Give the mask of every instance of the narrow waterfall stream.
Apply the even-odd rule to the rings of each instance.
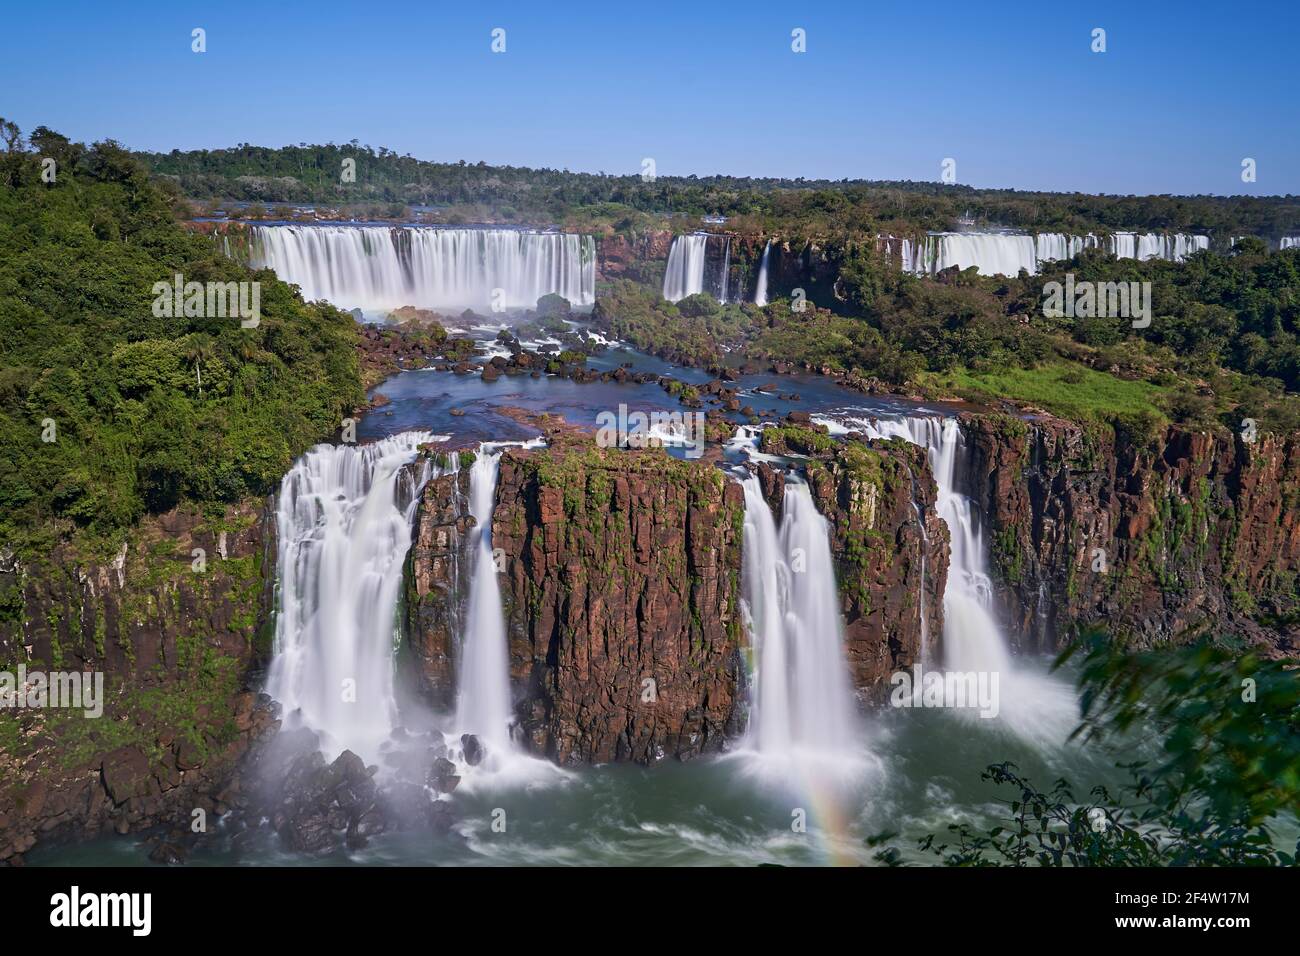
[[[322,749],[332,758],[346,748],[371,761],[398,718],[393,682],[393,650],[399,633],[396,618],[404,560],[411,543],[411,529],[421,490],[434,468],[426,459],[415,465],[419,445],[443,439],[428,432],[406,432],[363,447],[320,444],[300,458],[282,480],[277,511],[279,570],[274,654],[266,691],[283,705],[287,724],[307,726],[321,734]]]
[[[761,307],[768,305],[768,268],[772,242],[768,239],[761,257],[756,287],[754,304]]]
[[[458,732],[475,734],[494,753],[503,753],[509,749],[512,714],[508,656],[503,607],[492,544],[492,520],[501,449],[485,445],[480,448],[470,471],[469,487],[470,511],[475,520],[469,547],[471,574],[459,675],[455,725]]]
[[[852,760],[857,744],[852,693],[843,646],[839,602],[826,520],[818,513],[807,486],[792,479],[785,488],[779,530],[755,474],[743,479],[745,502],[742,587],[753,647],[753,691],[749,745],[761,755],[788,758],[811,757]]]

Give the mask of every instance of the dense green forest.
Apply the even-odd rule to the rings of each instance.
[[[176,220],[177,195],[125,149],[110,140],[87,147],[40,126],[26,140],[13,124],[0,121],[7,149],[0,156],[0,509],[0,539],[18,549],[38,536],[78,529],[99,537],[115,534],[146,512],[163,512],[181,500],[217,504],[272,490],[297,454],[337,430],[341,417],[362,400],[353,318],[324,304],[306,304],[270,271],[254,272],[217,254],[209,241],[186,232]],[[171,283],[175,274],[196,282],[259,281],[260,324],[244,328],[239,318],[156,316],[154,283]]]
[[[1270,430],[1289,431],[1300,427],[1300,248],[1269,255],[1259,240],[1245,240],[1229,253],[1203,252],[1183,262],[1120,260],[1093,249],[1071,261],[1050,264],[1041,276],[981,277],[973,269],[941,276],[938,281],[910,276],[890,267],[869,243],[850,245],[836,253],[837,298],[828,289],[803,312],[794,311],[789,298],[778,298],[764,310],[748,304],[720,305],[705,294],[672,304],[644,285],[624,280],[614,282],[597,301],[594,318],[613,335],[668,358],[703,365],[721,363],[726,349],[752,357],[825,367],[937,397],[955,393],[980,402],[1008,397],[1070,417],[1115,422],[1148,430],[1166,421],[1237,428],[1247,416]],[[1151,282],[1153,318],[1149,327],[1135,330],[1127,319],[1043,316],[1043,285],[1069,272],[1078,280]]]
[[[370,214],[400,217],[413,205],[440,207],[443,221],[494,221],[563,224],[572,228],[624,230],[658,224],[671,216],[725,215],[736,230],[827,237],[951,228],[959,216],[1004,226],[1080,233],[1132,229],[1192,231],[1226,238],[1235,235],[1277,236],[1300,231],[1300,197],[1140,197],[988,190],[933,182],[881,182],[686,176],[659,176],[643,182],[639,166],[627,174],[585,173],[461,162],[430,162],[354,142],[343,145],[300,145],[277,148],[242,145],[228,149],[140,154],[154,172],[174,180],[187,196],[195,199],[369,207]],[[355,182],[343,182],[342,168],[345,160],[355,160]]]

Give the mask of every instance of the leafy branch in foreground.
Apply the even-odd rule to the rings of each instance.
[[[1282,852],[1273,828],[1280,817],[1300,817],[1300,672],[1289,662],[1262,659],[1250,652],[1239,656],[1212,644],[1125,654],[1100,634],[1091,634],[1065,652],[1056,666],[1084,652],[1080,677],[1082,721],[1073,736],[1094,743],[1139,732],[1160,738],[1160,755],[1154,760],[1117,764],[1132,776],[1115,794],[1100,785],[1091,789],[1088,801],[1080,802],[1064,778],[1043,793],[1011,763],[992,764],[981,776],[999,786],[1009,785],[1018,791],[1002,824],[980,833],[967,824],[949,826],[950,843],[932,834],[919,841],[921,849],[936,854],[949,866],[1186,866],[1295,865],[1297,853]],[[898,853],[888,847],[875,854],[880,863],[898,863]]]

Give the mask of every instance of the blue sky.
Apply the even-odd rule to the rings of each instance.
[[[1075,2],[747,3],[538,2],[511,4],[421,2],[205,3],[10,3],[0,41],[0,113],[27,129],[41,122],[77,139],[115,138],[134,148],[164,149],[358,140],[425,158],[639,174],[643,157],[654,157],[660,173],[935,180],[945,157],[956,159],[957,181],[969,185],[1124,193],[1300,194],[1300,112],[1294,75],[1300,2],[1079,3]],[[793,54],[789,35],[795,26],[807,30],[807,53]],[[193,27],[207,29],[207,53],[190,52]],[[1258,182],[1241,183],[1242,158],[1257,160]],[[1092,28],[1106,29],[1107,52],[1090,52]],[[494,27],[506,29],[505,54],[489,51]]]

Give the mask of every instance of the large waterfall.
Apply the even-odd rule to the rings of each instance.
[[[728,300],[731,236],[696,233],[676,236],[671,245],[667,262],[663,286],[663,297],[669,301],[676,302],[690,295],[706,292],[712,295],[721,303]],[[715,270],[716,274],[711,280],[707,275],[709,240],[717,240],[722,246]]]
[[[426,432],[406,432],[363,447],[319,445],[302,456],[282,480],[277,504],[278,586],[274,655],[266,691],[282,704],[288,722],[305,725],[320,733],[323,747],[332,757],[346,748],[371,761],[397,720],[393,684],[393,653],[398,634],[397,613],[403,562],[411,542],[411,530],[420,490],[432,471],[428,460],[416,461],[419,445],[443,439]]]
[[[768,268],[772,242],[768,239],[761,257],[756,286],[754,304],[761,307],[768,305]]]
[[[501,450],[485,444],[481,446],[470,471],[469,494],[470,511],[475,520],[470,541],[471,575],[465,628],[462,638],[455,727],[459,732],[476,734],[495,755],[507,752],[510,745],[510,725],[513,719],[504,613],[492,543],[492,524]]]
[[[846,758],[854,749],[853,700],[843,647],[839,603],[826,520],[818,513],[807,486],[793,480],[787,484],[782,505],[783,516],[779,532],[756,475],[744,478],[745,509],[742,585],[753,650],[753,696],[749,739],[752,747],[764,756]]]
[[[1059,233],[1022,234],[965,232],[930,234],[916,247],[903,239],[901,263],[903,270],[926,276],[953,266],[963,270],[973,266],[983,275],[1016,276],[1022,269],[1031,275],[1038,274],[1042,262],[1072,258],[1084,249],[1102,247],[1103,239],[1091,234],[1082,236]],[[1152,259],[1157,258],[1178,262],[1194,252],[1209,248],[1210,238],[1204,235],[1119,232],[1104,238],[1105,249],[1118,258]],[[897,242],[893,237],[881,237],[889,251]]]
[[[272,267],[282,279],[299,285],[306,300],[325,299],[342,308],[382,311],[409,305],[425,308],[533,308],[540,297],[555,292],[579,307],[595,302],[595,249],[593,237],[531,230],[369,226],[278,225],[251,227],[251,265]]]
[[[944,596],[944,667],[955,672],[998,675],[1000,723],[1022,736],[1045,746],[1058,745],[1066,739],[1078,714],[1072,689],[1067,684],[1015,665],[993,613],[993,588],[978,507],[962,489],[967,475],[966,441],[956,419],[927,416],[886,419],[846,418],[837,420],[814,415],[813,419],[839,433],[857,429],[872,438],[900,438],[926,448],[937,488],[936,510],[949,528],[951,540],[950,565]]]

